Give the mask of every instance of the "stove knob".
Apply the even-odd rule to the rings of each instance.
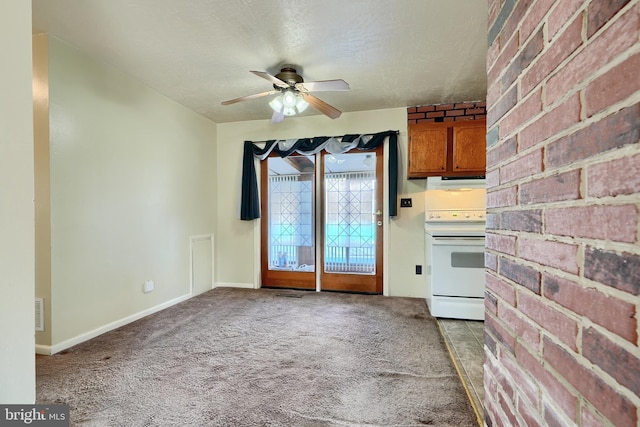
[[[470,218],[470,214],[468,213],[466,213],[465,216],[465,218]]]

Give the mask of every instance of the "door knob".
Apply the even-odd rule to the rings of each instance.
[[[382,211],[380,210],[378,210],[374,213],[379,216],[382,215]]]

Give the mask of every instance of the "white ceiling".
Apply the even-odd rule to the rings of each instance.
[[[33,33],[46,32],[133,76],[159,92],[218,123],[272,118],[267,97],[226,106],[221,105],[222,101],[269,90],[273,87],[269,82],[248,72],[255,70],[276,74],[283,64],[293,64],[306,81],[342,79],[350,83],[350,92],[318,92],[314,94],[344,112],[391,108],[462,101],[484,100],[486,95],[487,0],[33,0]],[[310,107],[303,115],[320,114]]]

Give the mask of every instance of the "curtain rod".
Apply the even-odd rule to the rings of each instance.
[[[372,136],[380,133],[384,133],[389,132],[399,135],[400,132],[398,130],[394,131],[383,131],[374,133],[354,134],[348,134],[333,136],[321,136],[301,138],[286,138],[282,139],[276,138],[268,140],[254,141],[248,141],[255,144],[259,144],[266,143],[270,141],[284,141],[292,139],[300,140],[301,139],[311,139],[319,137],[336,138],[342,138],[345,136],[349,135]]]

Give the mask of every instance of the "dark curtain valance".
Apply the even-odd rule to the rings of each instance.
[[[343,153],[355,148],[362,150],[372,150],[383,144],[388,137],[389,151],[388,159],[389,187],[389,193],[388,208],[389,216],[393,217],[397,215],[398,167],[398,154],[397,139],[398,131],[387,131],[374,134],[356,135],[345,135],[341,137],[320,137],[286,140],[267,140],[263,149],[258,144],[250,141],[245,141],[244,145],[241,200],[241,220],[253,220],[260,217],[260,211],[259,196],[256,173],[254,162],[254,157],[263,160],[273,152],[277,153],[280,157],[286,157],[294,153],[306,155],[312,155],[324,149],[333,154]]]

